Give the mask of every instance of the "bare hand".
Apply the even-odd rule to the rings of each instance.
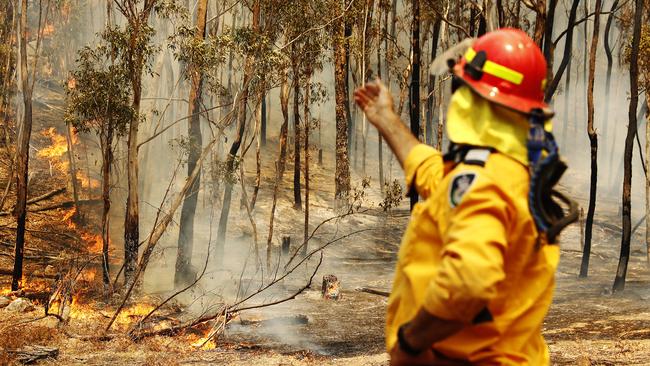
[[[395,116],[393,99],[390,93],[384,84],[377,78],[374,82],[370,82],[354,91],[354,97],[355,101],[363,111],[370,122],[377,127],[383,123],[387,123],[395,120]]]
[[[416,356],[412,356],[402,351],[399,347],[399,345],[395,345],[390,353],[390,366],[427,366],[434,365],[435,359],[433,352],[429,349],[423,351],[420,355]]]

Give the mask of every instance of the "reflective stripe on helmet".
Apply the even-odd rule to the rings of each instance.
[[[488,59],[483,66],[482,70],[483,72],[502,79],[510,82],[516,85],[520,85],[522,83],[524,76],[523,74],[511,69],[493,62]],[[477,53],[472,48],[469,48],[464,56],[466,61],[470,63]]]

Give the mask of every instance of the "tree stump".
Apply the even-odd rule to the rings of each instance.
[[[323,163],[323,150],[321,147],[318,151],[318,164],[322,165]]]
[[[290,236],[283,236],[282,239],[282,243],[281,248],[283,257],[284,256],[288,256],[290,248],[290,244],[291,238]]]
[[[340,291],[340,283],[335,275],[324,275],[322,283],[322,297],[325,299],[338,300],[342,298],[342,295]]]

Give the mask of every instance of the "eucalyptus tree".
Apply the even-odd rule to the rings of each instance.
[[[588,273],[589,260],[593,227],[597,196],[597,191],[598,163],[597,159],[598,155],[598,137],[594,125],[594,101],[593,94],[595,74],[596,59],[596,55],[598,44],[600,20],[600,16],[602,4],[602,0],[596,0],[595,9],[595,14],[589,60],[588,90],[587,88],[588,113],[587,130],[590,143],[591,172],[588,210],[585,227],[585,241],[583,247],[583,255],[580,273],[580,277],[586,277]]]
[[[203,72],[200,66],[200,60],[204,58],[202,53],[189,53],[183,51],[182,55],[188,60],[187,76],[191,83],[188,102],[188,135],[189,145],[187,161],[188,177],[193,173],[200,155],[203,141],[200,122],[203,86]],[[200,170],[184,199],[181,212],[178,242],[178,251],[175,269],[175,286],[182,286],[194,280],[191,275],[191,260],[193,244],[194,221],[201,178]],[[206,26],[208,10],[208,0],[198,0],[197,7],[196,24],[192,32],[193,46],[200,47],[204,44],[206,35]],[[192,50],[196,49],[187,47]]]
[[[11,287],[13,291],[17,290],[22,286],[23,276],[23,264],[26,226],[29,162],[29,154],[33,120],[32,109],[32,97],[37,74],[40,50],[44,26],[47,22],[52,3],[48,2],[44,4],[39,2],[37,27],[28,24],[28,0],[20,0],[20,7],[16,9],[18,29],[17,36],[19,46],[18,51],[19,56],[17,64],[23,108],[22,119],[17,127],[18,131],[16,140],[15,159],[16,202],[13,213],[17,223],[14,253],[14,264]],[[30,35],[36,39],[34,50],[30,50],[33,61],[30,66],[28,62],[28,44],[30,40]],[[13,2],[16,7],[18,2]]]
[[[646,160],[645,165],[650,167],[650,26],[647,25],[650,20],[650,2],[646,1],[646,18],[645,25],[642,29],[639,51],[639,65],[642,83],[645,90],[646,116],[646,136],[645,156]],[[649,264],[650,262],[650,177],[646,175],[645,185],[646,195],[645,209],[646,213],[646,255]]]
[[[102,160],[101,170],[102,174],[102,199],[103,203],[102,218],[102,258],[103,282],[106,287],[110,286],[109,257],[109,213],[111,205],[110,192],[111,173],[114,159],[114,140],[124,135],[127,127],[135,117],[135,113],[131,104],[132,89],[127,77],[128,71],[124,64],[111,62],[112,49],[106,41],[102,40],[95,48],[85,47],[78,53],[77,68],[71,72],[71,76],[66,87],[66,111],[65,118],[66,124],[71,124],[79,131],[91,131],[99,136]]]
[[[629,54],[630,100],[628,114],[629,121],[624,148],[624,170],[622,200],[622,232],[620,253],[618,266],[613,286],[614,293],[624,289],[630,252],[631,230],[631,194],[632,172],[632,158],[634,139],[637,132],[637,114],[639,87],[639,58],[644,8],[644,0],[635,0],[632,37],[629,48]]]
[[[131,105],[134,115],[128,124],[127,157],[127,177],[128,183],[126,205],[126,212],[124,222],[124,276],[126,284],[131,281],[136,268],[139,243],[139,228],[138,155],[138,135],[139,125],[144,122],[144,115],[141,111],[143,80],[144,75],[153,75],[152,64],[152,56],[159,50],[159,46],[154,44],[153,39],[156,30],[150,25],[150,19],[154,14],[166,18],[182,13],[182,9],[172,0],[115,0],[113,4],[118,12],[123,16],[124,21],[122,25],[107,26],[102,35],[110,50],[110,59],[125,70],[124,76],[126,81],[130,83]]]

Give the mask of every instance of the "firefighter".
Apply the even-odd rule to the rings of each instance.
[[[452,63],[453,81],[446,126],[450,147],[445,155],[431,147],[420,143],[394,112],[393,101],[386,87],[378,80],[355,91],[355,100],[389,145],[404,169],[407,188],[416,190],[422,199],[413,208],[409,224],[403,236],[387,311],[386,342],[392,365],[549,365],[549,352],[541,333],[542,323],[551,303],[559,254],[556,238],[560,231],[577,217],[576,204],[553,189],[566,167],[560,158],[550,128],[552,113],[543,99],[546,79],[546,62],[539,48],[522,30],[499,29],[476,39],[457,64]]]

